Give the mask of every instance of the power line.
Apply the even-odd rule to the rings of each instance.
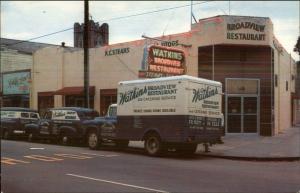
[[[25,42],[26,42],[37,39],[44,37],[45,37],[59,33],[67,31],[73,29],[73,28],[74,27],[62,30],[48,34],[40,36],[26,40],[23,40],[19,42],[11,44],[8,44],[8,46],[19,44]]]
[[[130,15],[119,17],[117,17],[105,20],[99,21],[101,22],[117,20],[122,19],[133,17],[149,14],[156,13],[164,11],[172,10],[173,9],[177,9],[190,6],[190,5],[187,4],[187,5],[178,6],[169,8],[162,9],[151,11],[141,13]],[[69,28],[55,32],[32,38],[27,40],[23,40],[19,42],[11,44],[8,44],[8,46],[19,44],[25,42],[26,42],[37,39],[44,37],[50,36],[55,34],[71,30],[74,28],[72,27],[70,28]],[[193,5],[198,5],[206,3],[212,2],[214,1],[206,1],[198,3],[193,3]]]
[[[190,4],[185,5],[179,6],[169,8],[161,9],[153,11],[152,11],[141,13],[125,16],[112,18],[111,19],[103,20],[100,22],[109,21],[121,19],[133,17],[138,16],[149,14],[165,11],[172,10],[172,9],[176,9],[190,6]],[[193,5],[197,5],[211,2],[213,1],[205,1],[203,2],[197,3],[193,3]]]

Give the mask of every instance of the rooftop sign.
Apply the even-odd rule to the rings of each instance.
[[[185,74],[185,55],[183,50],[173,48],[169,47],[160,46],[156,45],[153,45],[144,49],[144,59],[143,63],[142,70],[139,71],[139,77],[142,78],[152,78],[170,76],[177,75],[181,75]]]
[[[265,18],[260,18],[240,17],[230,17],[232,18],[227,18],[227,23],[226,28],[227,32],[226,37],[229,40],[256,41],[266,41],[267,27],[267,23]]]

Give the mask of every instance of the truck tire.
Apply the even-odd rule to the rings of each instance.
[[[163,149],[163,144],[158,134],[154,133],[151,133],[147,135],[145,140],[144,147],[149,156],[158,156],[162,154],[164,147]]]
[[[117,150],[118,149],[124,149],[128,147],[129,141],[130,140],[116,140],[115,142]]]
[[[91,131],[88,133],[87,140],[87,144],[90,149],[94,150],[98,149],[101,143],[101,139],[98,136],[97,132],[95,131]]]
[[[181,144],[177,149],[178,152],[183,155],[191,155],[195,153],[197,149],[198,144]]]

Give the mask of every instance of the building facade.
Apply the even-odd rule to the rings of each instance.
[[[300,123],[300,61],[298,61],[297,64],[297,76],[293,78],[297,79],[296,80],[296,87],[295,91],[296,91],[294,95],[293,96],[293,125],[298,125],[299,127]]]
[[[41,48],[47,47],[52,45],[48,44],[38,43],[12,39],[0,38],[1,46],[1,50],[0,55],[1,57],[0,89],[0,106],[11,107],[29,107],[29,100],[31,80],[31,70],[33,63],[33,52]]]
[[[105,46],[109,44],[109,27],[107,23],[103,23],[100,27],[99,23],[95,23],[93,20],[89,20],[88,27],[88,34],[89,32],[88,41],[88,47],[91,48],[99,47],[101,46]],[[82,48],[84,47],[83,40],[84,40],[83,36],[84,32],[84,24],[75,23],[74,26],[74,47]]]
[[[191,30],[185,33],[175,34],[165,36],[122,43],[89,49],[90,93],[90,106],[104,115],[109,104],[117,102],[117,86],[119,81],[162,76],[169,74],[183,73],[193,76],[205,78],[222,82],[223,86],[223,111],[225,118],[225,133],[254,133],[265,136],[272,136],[291,126],[292,120],[292,95],[295,91],[296,66],[295,62],[273,35],[273,24],[269,18],[240,16],[228,16],[224,15],[203,19],[193,25]],[[83,49],[58,47],[44,48],[37,51],[34,55],[34,72],[32,90],[31,107],[41,110],[46,107],[71,106],[83,106]],[[183,50],[185,61],[185,67],[177,66],[176,62],[170,61],[175,58],[173,49]],[[153,46],[157,48],[170,47],[171,52],[163,51],[155,53]],[[157,63],[153,65],[152,54],[157,55]]]

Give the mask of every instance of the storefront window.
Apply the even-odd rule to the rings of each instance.
[[[226,87],[227,93],[228,94],[258,94],[258,83],[260,83],[256,80],[246,79],[229,79],[228,78]]]
[[[85,107],[85,100],[84,96],[70,95],[66,95],[65,98],[65,106],[68,107]],[[90,96],[89,101],[90,105],[89,105],[92,110],[94,107],[94,97],[92,96]]]
[[[41,115],[44,114],[45,111],[49,108],[53,108],[54,106],[54,96],[38,96],[38,108],[39,112]]]
[[[27,95],[11,95],[13,96],[8,95],[7,96],[3,96],[2,102],[3,107],[22,107],[29,108],[29,96]]]
[[[107,112],[109,105],[114,104],[112,103],[117,103],[117,89],[101,89],[100,92],[100,114],[101,116],[105,116]]]

